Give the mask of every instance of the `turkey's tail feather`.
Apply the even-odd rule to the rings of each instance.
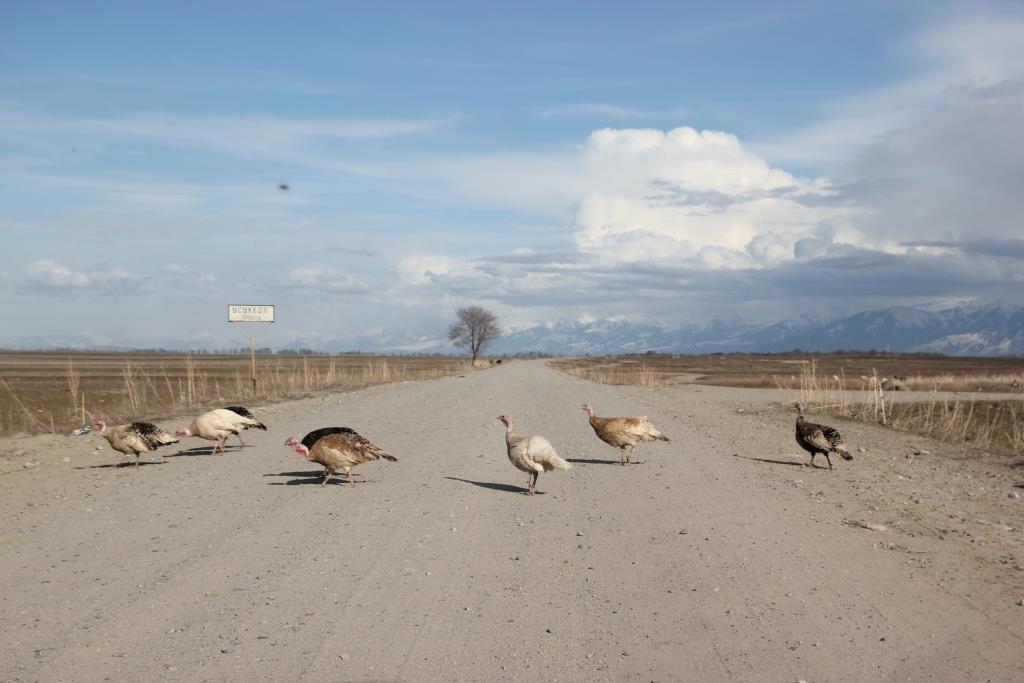
[[[370,450],[379,457],[389,461],[396,462],[399,460],[390,454],[383,450],[375,446]]]
[[[669,437],[655,430],[651,435],[657,440],[668,442],[670,441]]]
[[[572,469],[572,464],[563,459],[556,455],[551,458],[550,462],[553,468],[554,469],[566,471]]]

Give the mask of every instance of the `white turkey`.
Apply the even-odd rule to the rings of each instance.
[[[177,437],[196,437],[216,442],[213,450],[213,454],[224,452],[224,446],[227,439],[230,435],[236,435],[247,427],[255,427],[260,423],[254,418],[244,416],[227,409],[218,408],[196,417],[188,428],[181,428],[176,431]]]
[[[177,439],[158,426],[148,422],[139,421],[121,425],[109,426],[101,419],[95,419],[92,423],[93,430],[105,438],[113,449],[129,456],[136,455],[135,467],[139,467],[139,456],[143,453],[149,453],[164,445],[179,443]]]
[[[225,409],[235,413],[243,417],[249,418],[254,421],[254,424],[247,424],[243,426],[244,431],[250,428],[250,427],[266,431],[267,427],[263,423],[259,422],[255,416],[245,407],[235,405],[237,406],[226,406]],[[237,434],[239,442],[243,448],[247,446],[242,440],[240,434]]]
[[[829,426],[812,423],[805,420],[803,414],[805,409],[803,403],[797,403],[798,416],[796,420],[795,431],[795,437],[799,446],[811,454],[810,466],[814,465],[815,456],[819,453],[824,455],[828,463],[828,469],[832,471],[832,464],[829,456],[830,452],[837,453],[844,459],[849,461],[854,458],[845,447],[845,440],[837,430]]]
[[[590,423],[596,434],[601,440],[620,450],[620,464],[625,465],[630,462],[634,447],[638,442],[671,441],[668,437],[655,428],[646,416],[632,417],[614,417],[606,418],[596,416],[593,407],[588,403],[580,407],[588,414]]]
[[[570,463],[560,458],[548,440],[542,436],[520,437],[515,434],[510,416],[503,415],[498,418],[506,427],[506,443],[509,460],[517,468],[528,474],[528,494],[533,495],[536,491],[536,484],[540,473],[547,471],[558,470],[568,471],[573,467]]]

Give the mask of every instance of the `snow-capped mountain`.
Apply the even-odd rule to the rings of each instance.
[[[806,351],[870,350],[933,352],[951,355],[1024,355],[1024,307],[995,302],[978,301],[943,307],[896,307],[867,311],[844,317],[808,313],[767,325],[751,325],[736,317],[716,318],[706,323],[668,326],[651,321],[632,321],[617,319],[554,320],[539,324],[508,327],[488,352],[498,354],[538,351],[554,355],[570,355],[656,352],[673,353],[752,352],[780,352],[799,348]],[[275,350],[307,350],[330,353],[351,351],[415,353],[441,353],[453,351],[446,338],[433,329],[422,334],[403,334],[375,328],[347,338],[312,337],[295,339],[274,346]],[[35,337],[1,341],[0,348],[42,349],[69,348],[104,350],[154,349],[211,351],[248,348],[248,341],[210,335],[181,339],[113,339],[94,337]]]
[[[736,319],[714,320],[707,324],[669,328],[648,322],[637,323],[602,320],[579,322],[561,320],[510,331],[493,347],[497,353],[536,350],[560,355],[623,353],[647,351],[686,353],[735,352],[780,352],[798,348],[806,351],[869,350],[934,352],[952,355],[1024,355],[1024,307],[975,302],[938,310],[910,307],[897,307],[862,312],[846,317],[806,314],[768,325],[753,326]]]

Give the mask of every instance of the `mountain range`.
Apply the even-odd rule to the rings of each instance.
[[[535,351],[555,355],[571,355],[657,352],[676,353],[751,352],[870,350],[985,356],[1024,355],[1024,307],[996,302],[968,302],[944,308],[896,307],[866,311],[847,316],[829,316],[810,313],[765,325],[750,324],[737,317],[717,318],[706,323],[666,326],[656,322],[615,319],[557,320],[536,324],[508,327],[490,350],[494,355]],[[212,351],[248,348],[247,340],[206,335],[187,339],[109,339],[85,337],[34,337],[0,341],[0,348],[39,349],[69,348],[103,350],[155,349]],[[429,334],[398,334],[379,329],[343,339],[318,337],[300,338],[272,347],[276,350],[304,350],[333,353],[355,350],[412,353],[444,353],[452,350],[445,338]]]
[[[508,353],[523,350],[535,350],[561,355],[655,352],[674,353],[754,352],[780,352],[796,349],[825,352],[840,350],[875,350],[985,356],[1024,355],[1024,306],[1012,306],[997,302],[963,304],[938,310],[910,307],[896,307],[861,312],[850,316],[827,316],[807,314],[766,325],[750,325],[738,319],[715,319],[704,325],[692,324],[669,328],[650,323],[636,323],[623,320],[557,321],[509,331],[495,344],[494,351]]]

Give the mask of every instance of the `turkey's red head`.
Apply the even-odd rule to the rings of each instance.
[[[94,430],[102,432],[105,428],[105,421],[101,419],[97,418],[92,421],[91,425]]]
[[[299,444],[293,448],[298,454],[307,459],[309,455],[309,450],[305,445]]]
[[[286,447],[295,448],[299,443],[294,436],[288,438],[284,444]]]
[[[591,405],[589,404],[583,404],[580,408],[589,414],[587,415],[593,416],[593,409]]]
[[[184,428],[180,428],[175,431],[175,435],[180,438],[181,437],[186,437],[190,436],[189,430]]]
[[[502,423],[507,427],[510,426],[511,421],[510,417],[505,415],[498,416],[498,420]]]

